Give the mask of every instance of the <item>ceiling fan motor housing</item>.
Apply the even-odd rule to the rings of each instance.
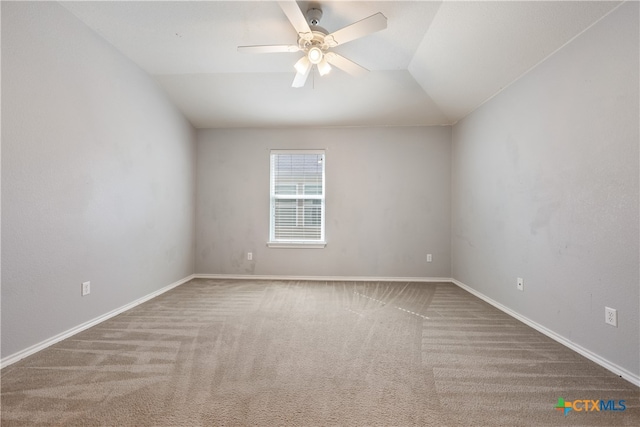
[[[328,33],[328,31],[318,25],[323,14],[321,9],[313,7],[307,10],[306,17],[311,30],[310,34],[301,35],[298,41],[300,49],[306,53],[308,53],[311,48],[316,47],[320,49],[324,53],[330,46],[325,39],[325,37]]]

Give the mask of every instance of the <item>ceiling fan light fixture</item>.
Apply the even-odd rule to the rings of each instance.
[[[320,48],[314,46],[314,47],[310,48],[307,55],[308,59],[311,63],[316,65],[320,63],[323,59],[324,54]]]
[[[323,59],[320,63],[317,64],[317,66],[320,76],[323,76],[329,73],[332,69],[330,65],[326,60],[327,59]]]

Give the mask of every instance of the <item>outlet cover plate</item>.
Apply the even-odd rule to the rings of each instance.
[[[609,307],[605,307],[605,323],[615,327],[617,327],[617,310]]]
[[[86,296],[86,295],[90,294],[90,281],[88,281],[82,283],[82,289],[81,287],[82,296]]]

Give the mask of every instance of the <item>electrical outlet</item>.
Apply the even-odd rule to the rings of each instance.
[[[612,308],[606,307],[605,308],[605,323],[606,323],[615,327],[617,327],[617,310]]]
[[[524,289],[524,285],[523,278],[517,278],[517,288],[519,291],[523,291]]]
[[[82,296],[86,296],[86,295],[90,294],[90,281],[86,281],[88,282],[83,282],[82,285],[81,292]]]
[[[247,260],[251,261],[253,258],[252,252],[248,252],[247,255]]]
[[[432,262],[432,254],[427,254],[427,262]]]

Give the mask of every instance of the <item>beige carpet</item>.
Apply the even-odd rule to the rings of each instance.
[[[278,426],[375,425],[394,426],[640,425],[640,389],[450,284],[331,282],[233,281],[197,279],[2,370],[1,375],[1,426]],[[625,400],[626,411],[570,411],[567,415],[554,408],[559,400]]]

